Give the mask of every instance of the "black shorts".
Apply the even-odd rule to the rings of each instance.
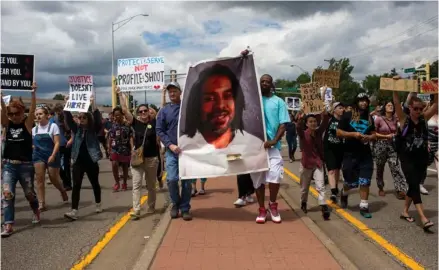
[[[339,147],[341,148],[337,150],[333,149],[328,149],[328,148],[324,150],[324,160],[326,165],[327,171],[336,170],[340,170],[342,166],[344,151],[343,153],[343,148]]]
[[[343,167],[342,172],[343,170],[344,184],[351,188],[356,188],[359,186],[370,186],[374,168],[374,164],[373,159],[371,153],[346,153],[345,151],[342,164]]]

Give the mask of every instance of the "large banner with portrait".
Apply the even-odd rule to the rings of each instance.
[[[185,87],[183,92],[179,122],[178,145],[182,151],[179,160],[180,177],[184,179],[235,175],[268,170],[268,157],[263,145],[266,139],[260,87],[256,73],[253,54],[246,57],[225,58],[202,61],[190,67],[187,75]]]

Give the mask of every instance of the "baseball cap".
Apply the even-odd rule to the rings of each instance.
[[[179,89],[180,90],[181,90],[180,86],[178,82],[171,82],[166,86],[166,90],[169,90],[170,87],[175,87]]]
[[[342,103],[340,102],[337,102],[333,103],[333,110],[337,108],[339,106],[344,106],[342,107],[346,106]]]

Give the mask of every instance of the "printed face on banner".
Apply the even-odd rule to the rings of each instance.
[[[319,88],[320,88],[318,83],[313,82],[313,83],[302,84],[300,85],[301,89],[302,101],[303,105],[303,109],[306,114],[311,113],[320,113],[322,112],[324,108],[324,104],[320,94]]]
[[[64,110],[68,111],[81,112],[87,112],[90,105],[90,99],[92,95],[93,91],[93,78],[90,74],[85,76],[69,76],[69,98],[65,106]]]
[[[260,171],[268,167],[268,160],[263,144],[265,139],[265,135],[260,91],[254,63],[253,56],[249,56],[244,59],[240,57],[207,60],[189,68],[185,89],[183,93],[179,123],[179,130],[178,145],[183,150],[179,158],[180,175],[183,179],[205,177],[213,177],[227,175],[235,175],[244,173]]]
[[[118,59],[117,80],[117,84],[123,92],[144,91],[160,91],[164,84],[165,79],[164,68],[164,57],[146,57],[142,58]]]
[[[300,109],[301,104],[300,103],[300,99],[297,97],[287,97],[286,96],[285,101],[288,107],[288,110],[299,111]]]
[[[32,91],[32,84],[34,80],[34,55],[7,54],[1,54],[0,62],[1,66],[0,70],[1,72],[1,90],[19,90]]]

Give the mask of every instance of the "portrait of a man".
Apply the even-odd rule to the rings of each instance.
[[[241,76],[244,66],[244,59],[230,59],[235,61],[235,65],[220,63],[231,60],[227,59],[207,66],[199,71],[192,84],[189,75],[183,95],[181,119],[179,130],[179,146],[182,150],[180,157],[180,171],[182,175],[186,172],[192,176],[209,177],[227,174],[231,175],[267,167],[266,154],[263,148],[264,137],[258,137],[247,131],[246,125],[258,124],[263,129],[262,112],[258,115],[254,115],[253,123],[244,121],[244,114],[247,104],[261,108],[260,99],[254,99],[246,103],[246,95],[260,95],[257,85],[256,74],[254,78],[256,83],[254,89],[243,88],[241,84]],[[253,166],[248,166],[248,161],[254,162]],[[192,166],[186,165],[186,161],[192,162]],[[199,166],[194,165],[194,160],[198,161]],[[244,90],[253,92],[244,94]],[[236,61],[242,61],[237,65]],[[255,169],[255,165],[261,167]],[[260,103],[254,105],[255,101]]]

